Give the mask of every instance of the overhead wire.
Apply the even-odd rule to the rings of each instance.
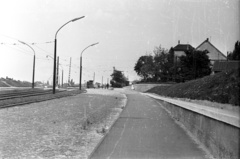
[[[18,48],[12,47],[11,45],[7,46],[9,45],[5,45],[5,47],[8,47],[14,50],[20,51],[22,53],[26,54],[30,56],[33,56],[33,54],[29,52],[24,51]]]

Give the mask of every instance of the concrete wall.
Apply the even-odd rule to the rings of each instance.
[[[161,105],[164,106],[171,113],[172,117],[179,121],[207,148],[214,157],[224,159],[238,159],[240,158],[239,145],[239,135],[240,130],[239,127],[217,120],[190,110],[161,100],[158,101],[164,104]]]
[[[150,89],[156,86],[169,85],[167,84],[135,84],[134,87],[135,90],[139,92],[145,92]]]

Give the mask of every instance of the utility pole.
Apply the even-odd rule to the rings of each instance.
[[[95,80],[95,73],[94,71],[93,80],[93,84]]]
[[[62,89],[63,87],[63,68],[62,70]]]
[[[70,59],[69,71],[68,84],[69,85],[70,85],[70,81],[71,69],[71,56]]]
[[[103,75],[102,77],[102,89],[103,87]]]
[[[59,55],[57,58],[57,73],[56,78],[57,76],[56,82],[56,86],[60,85],[59,84],[59,80],[60,82],[59,77]]]

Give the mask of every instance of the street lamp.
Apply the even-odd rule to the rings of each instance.
[[[57,31],[55,35],[55,39],[54,44],[55,44],[54,47],[54,59],[53,74],[53,94],[55,94],[55,87],[56,73],[56,59],[57,45],[57,33],[66,25],[71,22],[74,22],[85,17],[86,16],[81,16],[83,17],[79,17],[71,20],[66,23],[60,27]]]
[[[35,72],[35,51],[31,46],[26,43],[22,41],[18,40],[19,42],[25,45],[26,45],[33,50],[34,54],[33,61],[33,70],[32,83],[32,88],[34,88],[34,84]]]
[[[81,90],[81,86],[82,72],[82,55],[85,50],[90,47],[95,45],[100,44],[98,42],[93,44],[92,44],[88,46],[81,52],[80,61],[80,75],[79,86],[79,90]]]

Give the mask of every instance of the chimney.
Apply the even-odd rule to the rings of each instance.
[[[180,40],[178,40],[178,44],[180,44]]]
[[[209,39],[209,38],[207,38],[206,40],[208,43]]]

